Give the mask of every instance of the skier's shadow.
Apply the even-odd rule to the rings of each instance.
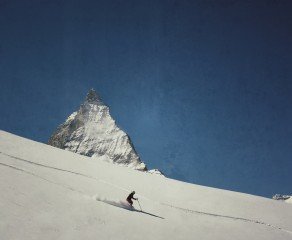
[[[140,213],[146,214],[157,218],[164,219],[163,217],[153,214],[143,211],[139,210],[134,210]]]

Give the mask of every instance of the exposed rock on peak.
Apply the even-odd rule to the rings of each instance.
[[[64,123],[59,126],[48,142],[47,144],[60,148],[91,157],[98,157],[106,161],[129,167],[135,169],[145,171],[147,170],[146,166],[140,159],[128,135],[118,127],[109,112],[109,107],[104,104],[101,99],[95,91],[92,88],[87,95],[85,102],[80,106],[79,110],[71,114]]]
[[[292,203],[292,202],[291,199],[292,201],[291,195],[285,195],[279,194],[275,194],[273,197],[274,200],[280,200]]]
[[[148,174],[149,173],[156,175],[159,175],[165,177],[165,175],[158,169],[150,169],[152,170],[148,170]]]
[[[87,93],[86,100],[89,103],[98,103],[103,104],[103,103],[100,97],[96,92],[94,89],[89,89],[91,90]]]

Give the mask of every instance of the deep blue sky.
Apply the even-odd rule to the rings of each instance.
[[[271,197],[275,193],[291,193],[292,151],[292,11],[292,1],[270,0],[263,1],[209,0],[178,1],[138,0],[129,1],[91,0],[68,1],[40,0],[0,0],[0,106],[1,112],[0,129],[45,143],[53,131],[67,116],[78,108],[90,88],[95,88],[106,104],[110,106],[112,114],[121,128],[129,134],[141,158],[151,168],[160,168],[168,177],[204,185]]]

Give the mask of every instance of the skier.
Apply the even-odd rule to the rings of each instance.
[[[135,191],[133,191],[128,195],[127,200],[127,201],[132,207],[133,203],[132,199],[137,200],[138,200],[138,198],[134,198]]]

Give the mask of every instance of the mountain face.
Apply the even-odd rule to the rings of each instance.
[[[128,135],[118,127],[109,112],[109,107],[104,104],[101,99],[92,88],[87,95],[85,102],[80,106],[79,110],[71,114],[63,124],[61,124],[50,138],[48,142],[49,145],[90,157],[102,159],[114,163],[132,168],[137,170],[146,171],[147,169],[145,164],[140,159]]]

